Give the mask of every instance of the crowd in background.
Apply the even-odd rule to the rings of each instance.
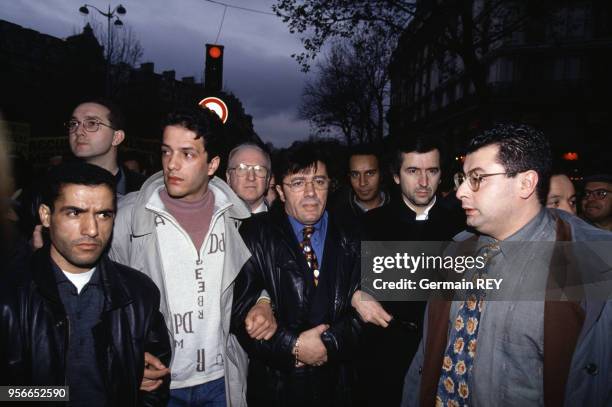
[[[612,222],[612,175],[608,167],[577,180],[554,169],[549,142],[543,133],[523,124],[499,124],[471,138],[459,161],[436,135],[417,133],[398,136],[385,146],[365,145],[346,147],[329,140],[302,141],[272,154],[263,146],[251,143],[224,147],[222,125],[213,112],[198,110],[172,113],[161,128],[161,171],[153,173],[137,156],[118,154],[125,136],[122,115],[110,101],[94,99],[79,104],[65,124],[73,157],[33,179],[27,161],[9,154],[0,138],[2,262],[16,289],[4,285],[1,301],[5,310],[1,384],[69,384],[77,405],[200,405],[361,405],[569,405],[610,403],[609,333],[605,324],[612,318],[609,301],[596,303],[486,302],[481,292],[467,293],[464,299],[437,303],[377,301],[360,280],[360,241],[475,241],[490,255],[487,271],[517,284],[532,277],[519,266],[527,255],[512,254],[503,244],[507,241],[611,240]],[[556,253],[533,253],[546,271]],[[22,303],[34,304],[21,313]],[[68,347],[57,340],[64,335]],[[103,339],[106,352],[98,352]]]

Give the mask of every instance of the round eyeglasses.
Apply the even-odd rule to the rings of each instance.
[[[499,175],[506,175],[511,177],[516,175],[516,172],[489,173],[491,174],[478,174],[471,172],[466,175],[466,174],[459,172],[454,175],[454,182],[457,190],[467,179],[468,185],[473,192],[478,191],[482,180],[488,177]]]
[[[268,170],[266,167],[259,165],[249,165],[241,163],[234,167],[228,168],[229,171],[234,171],[238,177],[243,177],[247,176],[248,172],[253,171],[256,177],[261,178],[265,178],[268,174]]]
[[[287,183],[283,182],[284,185],[287,185],[292,192],[301,192],[305,190],[307,184],[312,184],[314,189],[319,190],[326,190],[329,188],[330,182],[329,178],[320,176],[322,177],[313,177],[312,180],[308,181],[302,178],[298,178],[294,179]]]
[[[612,192],[608,190],[604,189],[596,189],[594,190],[585,190],[582,197],[585,201],[586,200],[593,198],[595,200],[601,200],[605,199],[608,193]]]
[[[77,119],[72,119],[64,124],[69,133],[73,133],[78,129],[79,125],[82,125],[83,129],[88,132],[95,132],[99,130],[100,125],[107,127],[111,129],[116,130],[111,125],[107,124],[95,119],[88,119],[81,121],[75,120]]]

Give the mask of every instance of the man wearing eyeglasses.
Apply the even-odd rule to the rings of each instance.
[[[565,211],[545,208],[552,159],[549,143],[542,133],[526,125],[500,124],[476,136],[469,143],[462,173],[455,176],[458,197],[467,216],[467,223],[472,229],[456,236],[455,240],[481,248],[486,264],[482,273],[502,279],[501,290],[475,291],[466,297],[463,291],[457,291],[454,302],[438,299],[428,301],[423,338],[405,379],[402,406],[432,405],[479,406],[601,406],[610,404],[611,384],[610,336],[612,329],[612,303],[605,297],[584,296],[572,301],[551,301],[549,287],[563,288],[563,277],[578,264],[587,265],[582,271],[595,272],[601,283],[604,272],[611,270],[609,260],[594,252],[595,248],[582,244],[580,253],[575,245],[556,246],[537,242],[588,241],[612,241],[612,234],[594,228]],[[462,274],[468,282],[473,280],[474,269]]]
[[[114,175],[116,183],[116,192],[118,197],[139,189],[145,180],[144,176],[119,165],[117,160],[118,148],[125,138],[124,123],[123,115],[118,107],[109,100],[101,98],[88,100],[78,105],[65,125],[69,138],[69,143],[73,154],[84,161],[102,168]],[[31,244],[36,250],[44,245],[42,227],[39,223],[33,230]],[[34,210],[36,203],[28,204]],[[37,219],[36,213],[32,215]]]
[[[226,178],[230,186],[236,193],[249,207],[251,213],[258,213],[268,211],[268,203],[265,198],[270,181],[271,167],[271,162],[269,154],[260,147],[252,143],[243,143],[234,148],[229,154],[228,159],[228,167],[226,173]]]
[[[353,374],[351,364],[358,325],[352,317],[350,299],[355,290],[359,274],[360,260],[359,241],[350,235],[326,210],[330,181],[325,160],[316,147],[309,143],[295,145],[282,153],[276,166],[277,189],[282,204],[263,214],[255,215],[243,224],[240,231],[252,255],[236,279],[232,325],[232,329],[250,357],[247,398],[249,406],[342,406],[351,404]],[[249,309],[258,299],[262,288],[269,293],[278,325],[276,332],[269,340],[254,340],[246,331],[244,321]]]
[[[593,225],[604,230],[612,231],[612,175],[608,174],[599,174],[585,178],[585,185],[582,200],[582,214],[585,219]]]
[[[88,163],[96,165],[105,169],[113,174],[117,182],[117,192],[120,197],[140,188],[145,179],[142,175],[129,170],[118,164],[118,148],[125,138],[124,121],[123,116],[119,108],[109,100],[101,99],[92,99],[79,104],[74,110],[70,119],[66,124],[69,137],[69,143],[73,154]]]
[[[256,144],[248,142],[239,145],[230,151],[228,158],[228,167],[226,171],[226,179],[234,192],[245,202],[252,214],[267,212],[270,204],[266,201],[267,190],[271,181],[271,160],[269,154]],[[269,296],[264,292],[246,318],[245,323],[249,334],[254,338],[258,339],[269,338],[274,332],[276,325],[274,317],[271,311]]]

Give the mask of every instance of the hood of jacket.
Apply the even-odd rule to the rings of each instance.
[[[140,190],[132,193],[125,196],[125,202],[129,202],[134,201],[134,208],[133,217],[131,225],[132,229],[130,233],[134,236],[140,236],[154,232],[155,224],[150,219],[153,213],[147,210],[139,210],[145,207],[150,198],[158,189],[164,185],[163,171],[160,171],[147,179]],[[208,186],[215,195],[215,199],[219,201],[221,197],[227,202],[232,203],[228,210],[228,216],[233,219],[240,221],[249,218],[251,214],[248,208],[245,204],[225,182],[215,176],[209,180]]]

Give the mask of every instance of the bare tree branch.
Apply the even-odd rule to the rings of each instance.
[[[92,27],[94,34],[100,43],[105,49],[106,56],[110,58],[111,67],[110,84],[110,88],[111,96],[115,95],[120,89],[122,84],[127,81],[131,68],[134,68],[141,60],[145,51],[132,28],[124,25],[120,29],[111,25],[110,40],[110,49],[108,46],[108,34],[107,29],[101,22],[94,22]]]
[[[496,43],[512,37],[513,33],[523,30],[531,17],[551,7],[551,0],[445,0],[419,3],[420,10],[416,6],[416,0],[277,0],[273,8],[276,13],[287,24],[291,32],[300,34],[304,52],[293,55],[304,71],[308,71],[312,63],[325,44],[340,39],[352,39],[364,33],[383,36],[394,46],[401,36],[410,36],[418,33],[419,24],[432,24],[439,29],[433,31],[427,40],[433,55],[427,56],[430,61],[436,61],[447,77],[453,76],[457,68],[455,60],[459,59],[464,68],[463,72],[473,85],[485,104],[486,70],[482,59]]]
[[[388,98],[388,74],[387,67],[391,52],[388,42],[377,35],[361,35],[350,41],[336,41],[323,60],[317,64],[317,78],[307,83],[304,89],[300,113],[301,118],[309,120],[319,133],[331,133],[339,131],[347,144],[382,139],[385,131],[385,102]]]

